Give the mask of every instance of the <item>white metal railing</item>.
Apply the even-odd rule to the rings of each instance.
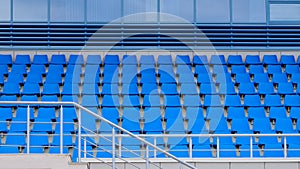
[[[115,133],[115,129],[117,129],[121,131],[131,137],[134,138],[139,141],[146,145],[146,147],[151,147],[157,151],[162,153],[176,161],[181,165],[179,166],[184,166],[192,169],[196,169],[197,168],[188,163],[180,159],[166,151],[149,142],[145,140],[139,136],[134,134],[119,126],[102,117],[88,109],[74,102],[51,102],[29,101],[1,101],[0,106],[3,105],[10,105],[15,106],[26,105],[27,107],[27,122],[26,120],[27,127],[26,131],[27,137],[26,145],[27,149],[27,154],[30,154],[30,131],[31,133],[30,125],[31,121],[30,116],[30,105],[46,105],[51,106],[55,105],[60,107],[60,146],[59,144],[60,149],[60,153],[63,154],[63,124],[64,126],[63,119],[63,106],[73,106],[95,117],[95,118],[100,120],[112,126],[112,168],[114,169],[116,168],[115,161],[116,156],[115,151],[115,147],[116,143],[115,138],[116,138]],[[82,127],[81,111],[78,111],[78,129],[77,133],[78,141],[77,145],[78,155],[78,162],[82,162],[81,157],[82,152],[81,148],[82,144],[82,139],[87,136],[82,134]],[[148,157],[146,157],[146,168],[149,167],[150,162]],[[120,158],[124,161],[130,163],[124,159]],[[140,167],[134,166],[138,169]]]

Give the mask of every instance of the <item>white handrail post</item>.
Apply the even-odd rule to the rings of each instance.
[[[87,142],[86,137],[82,138],[84,139],[84,158],[86,158],[87,152],[86,145],[87,147]]]
[[[149,149],[147,144],[146,147],[146,169],[149,169]]]
[[[221,157],[220,156],[220,150],[219,137],[217,137],[217,158]]]
[[[284,158],[287,158],[287,143],[286,136],[284,136]]]
[[[28,104],[27,109],[27,154],[30,154],[30,108]]]
[[[250,158],[253,158],[253,139],[251,135],[250,138]]]
[[[78,114],[79,118],[78,116],[78,162],[81,162],[81,123],[82,119],[81,115],[81,111],[79,108],[78,112],[79,110]]]
[[[192,137],[189,137],[189,157],[192,158],[192,144],[193,146],[192,141]]]
[[[115,169],[115,130],[113,126],[112,131],[112,169]]]
[[[156,158],[156,149],[154,149],[154,158]],[[154,137],[154,144],[156,147],[156,137]]]
[[[60,154],[63,154],[63,115],[64,117],[63,112],[63,108],[61,104],[60,111]]]

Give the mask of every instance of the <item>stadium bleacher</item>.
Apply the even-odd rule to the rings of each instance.
[[[0,101],[74,101],[88,108],[96,113],[101,112],[102,116],[130,131],[137,134],[186,134],[213,133],[217,134],[282,133],[299,133],[300,129],[299,110],[300,103],[299,88],[299,78],[300,74],[299,63],[293,55],[283,55],[279,57],[275,55],[265,55],[262,60],[256,55],[247,55],[244,62],[241,55],[229,55],[227,60],[224,55],[204,56],[177,55],[174,59],[171,55],[160,55],[156,61],[152,55],[138,57],[134,55],[106,55],[102,61],[101,55],[88,55],[86,61],[82,55],[52,55],[48,61],[47,55],[35,55],[31,61],[29,55],[16,55],[15,59],[10,55],[0,55],[1,89]],[[250,148],[249,139],[226,137],[219,140],[220,144],[216,144],[216,139],[205,141],[194,141],[191,148],[187,140],[170,137],[166,140],[156,140],[157,145],[180,157],[189,157],[188,151],[192,150],[192,156],[196,158],[209,157],[216,157],[214,150],[220,145],[220,157],[249,157],[249,152],[243,151]],[[31,137],[32,153],[54,153],[58,151],[59,141],[59,107],[44,105],[30,107]],[[1,119],[0,127],[1,139],[0,153],[26,153],[25,139],[26,135],[27,107],[11,105],[0,105]],[[78,142],[74,136],[77,131],[76,123],[78,120],[75,107],[64,106],[64,151],[73,154],[73,159],[77,156],[75,147]],[[263,137],[253,142],[254,157],[283,157],[283,140],[276,137],[267,138]],[[111,132],[111,127],[103,123],[98,124],[93,117],[83,117],[90,129],[97,133]],[[287,157],[299,157],[300,145],[298,137],[286,139],[288,148]],[[129,146],[134,150],[140,149],[141,143],[128,140],[124,137],[121,144]],[[96,156],[101,158],[112,157],[104,152],[96,152]],[[96,146],[87,144],[87,149],[92,151]],[[40,139],[35,134],[44,135]],[[130,157],[128,153],[123,156]],[[102,145],[100,140],[97,144]]]

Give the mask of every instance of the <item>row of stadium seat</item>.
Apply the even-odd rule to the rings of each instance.
[[[200,65],[202,64],[223,65],[227,64],[232,65],[241,65],[245,64],[254,65],[258,64],[271,65],[276,65],[299,64],[300,60],[295,61],[294,55],[281,55],[279,62],[276,55],[264,55],[262,62],[259,55],[247,55],[244,62],[241,55],[229,55],[227,61],[226,60],[224,55],[211,55],[209,62],[206,55],[194,55],[191,62],[189,55],[178,55],[173,63],[172,55],[159,55],[156,63],[153,55],[142,55],[139,60],[135,55],[124,55],[122,60],[122,64],[136,65],[139,64],[173,64],[180,65],[184,64],[191,65],[189,64]],[[0,64],[32,64],[51,64],[64,65],[69,64],[73,65],[94,64],[98,65],[103,64],[119,65],[121,62],[118,55],[106,55],[103,61],[100,55],[88,55],[85,63],[84,55],[71,54],[69,57],[68,62],[64,54],[53,54],[49,62],[47,55],[34,55],[32,62],[31,61],[30,55],[18,54],[13,62],[11,54],[2,54],[0,57]]]

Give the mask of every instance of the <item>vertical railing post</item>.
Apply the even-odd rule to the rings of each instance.
[[[154,149],[154,158],[156,158],[156,149]],[[156,137],[154,137],[154,144],[156,147]]]
[[[30,154],[30,108],[28,104],[27,109],[27,124],[26,122],[27,126],[27,154]]]
[[[115,138],[115,130],[113,126],[112,131],[112,169],[115,169],[115,141],[116,143]]]
[[[287,156],[287,143],[286,136],[284,136],[284,158],[288,157]]]
[[[147,144],[146,147],[146,169],[149,169],[149,148]]]
[[[254,137],[250,136],[250,158],[253,158],[253,138]]]
[[[78,117],[79,115],[78,120],[78,162],[81,162],[81,124],[82,120],[81,111],[79,108]]]
[[[220,150],[219,137],[217,137],[217,158],[221,157],[220,156]]]
[[[86,158],[87,154],[87,149],[86,148],[87,144],[87,140],[85,136],[83,139],[84,139],[84,158]]]
[[[189,157],[192,158],[192,144],[193,146],[192,141],[192,137],[189,137]]]
[[[63,112],[63,108],[61,104],[60,111],[60,154],[63,154],[63,116],[64,118]]]

